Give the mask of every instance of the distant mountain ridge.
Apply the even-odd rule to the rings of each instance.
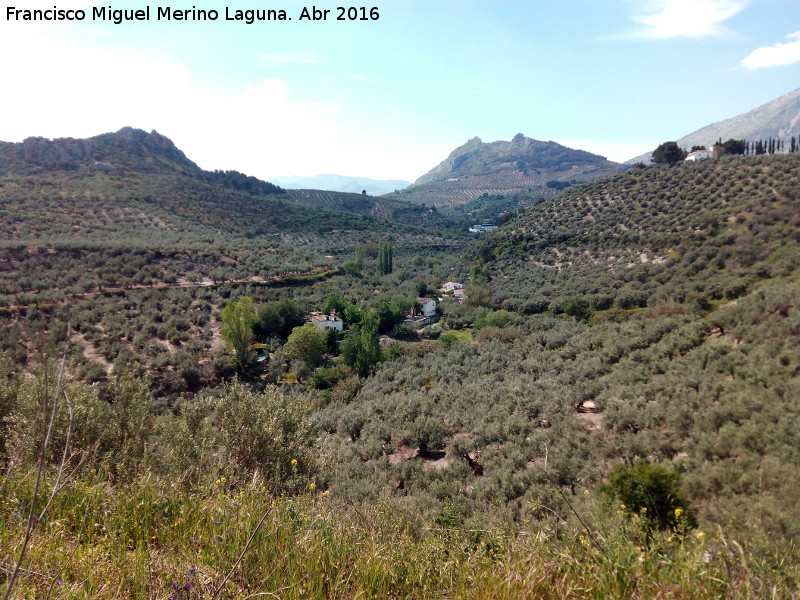
[[[251,209],[250,221],[259,220],[261,231],[271,230],[275,224],[284,229],[302,220],[287,218],[297,211],[304,212],[304,219],[328,220],[346,230],[346,221],[355,215],[389,222],[393,226],[404,225],[445,229],[460,226],[460,221],[418,204],[361,194],[365,179],[326,176],[357,183],[357,194],[316,189],[293,190],[291,195],[275,184],[235,171],[205,171],[193,162],[167,137],[157,132],[125,127],[117,131],[83,139],[30,137],[19,143],[0,142],[0,176],[40,177],[47,181],[66,177],[90,180],[95,175],[145,182],[148,187],[169,180],[168,191],[161,194],[183,198],[185,194],[179,188],[205,183],[212,187],[202,189],[210,201],[229,202],[229,192],[240,192],[258,197],[262,205],[257,219]],[[261,210],[279,197],[283,214],[272,214]],[[410,182],[392,181],[402,187]]]
[[[448,210],[471,213],[476,201],[481,209],[475,208],[483,217],[524,204],[529,204],[538,198],[552,196],[559,190],[572,184],[586,182],[625,170],[622,165],[586,151],[573,149],[551,141],[544,142],[527,137],[520,133],[510,141],[497,141],[486,144],[477,136],[456,149],[441,163],[394,197],[417,203],[431,205]],[[520,196],[516,201],[507,202],[508,195]],[[502,203],[494,206],[493,197]]]
[[[332,174],[321,174],[308,177],[293,176],[289,177],[277,177],[271,178],[272,182],[286,189],[308,189],[361,194],[364,190],[369,195],[373,196],[387,194],[404,188],[411,185],[411,181],[399,180],[379,180],[362,177],[344,176]]]
[[[455,177],[485,175],[507,170],[547,169],[558,172],[570,170],[577,166],[590,165],[602,165],[608,162],[604,157],[580,150],[575,150],[551,141],[545,142],[526,137],[520,132],[510,142],[500,141],[485,143],[477,136],[455,150],[439,165],[415,181],[419,185],[440,181]]]
[[[789,140],[792,136],[800,137],[800,87],[776,99],[737,116],[711,124],[695,131],[677,140],[678,145],[688,150],[694,145],[703,145],[709,148],[719,139],[744,139],[751,141],[771,138]],[[626,165],[640,162],[649,162],[651,154],[647,153],[626,161]]]
[[[140,129],[125,127],[114,133],[106,133],[86,139],[60,138],[51,140],[43,137],[30,137],[19,143],[0,142],[0,164],[22,166],[26,164],[40,167],[73,169],[83,167],[89,168],[110,169],[123,167],[142,172],[150,172],[164,169],[199,172],[200,168],[192,161],[169,139],[154,130],[148,133]]]

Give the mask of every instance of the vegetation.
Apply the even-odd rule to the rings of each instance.
[[[448,158],[414,184],[389,197],[437,208],[437,212],[455,217],[464,215],[465,211],[476,220],[495,219],[499,212],[514,210],[520,206],[530,206],[532,198],[552,197],[561,188],[580,182],[585,182],[604,177],[622,170],[621,166],[595,154],[566,147],[556,143],[539,141],[518,134],[510,142],[502,141],[484,143],[478,138],[474,138],[452,152]]]
[[[245,296],[238,300],[229,302],[221,311],[220,318],[223,324],[221,331],[221,337],[232,349],[234,353],[233,360],[240,370],[249,366],[253,361],[255,357],[251,346],[253,338],[253,327],[257,321],[252,298]]]
[[[677,143],[673,141],[661,143],[653,152],[651,157],[654,164],[666,164],[671,166],[685,159],[687,155],[687,152],[681,148]]]
[[[576,185],[510,216],[497,231],[469,242],[453,234],[333,214],[333,229],[286,197],[229,189],[249,184],[234,175],[227,187],[202,180],[188,163],[144,149],[137,156],[150,171],[90,171],[19,162],[0,177],[7,241],[0,261],[4,306],[0,353],[0,546],[9,597],[306,597],[488,598],[795,597],[800,591],[800,525],[794,517],[798,476],[796,400],[800,382],[798,154],[733,155],[694,164],[642,167],[590,184]],[[400,324],[420,294],[434,296],[446,280],[465,283],[466,300],[439,300],[440,322],[413,331]],[[345,332],[321,331],[304,321],[309,310],[342,317]],[[75,232],[68,218],[72,211],[93,214]],[[144,201],[142,191],[159,187],[163,193]]]

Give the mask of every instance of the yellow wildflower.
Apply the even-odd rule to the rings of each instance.
[[[588,489],[584,489],[584,495],[589,496],[590,494],[589,490]]]
[[[298,462],[296,458],[295,460],[294,457],[291,461],[291,465],[294,466],[296,466]]]
[[[680,517],[682,513],[683,512],[681,508],[677,508],[674,510],[674,514],[676,518]]]

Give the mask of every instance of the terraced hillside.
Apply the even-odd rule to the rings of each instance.
[[[706,306],[711,302],[737,299],[767,280],[792,275],[800,264],[800,250],[798,246],[800,158],[797,154],[762,157],[741,157],[678,165],[673,168],[634,168],[626,174],[578,187],[527,210],[485,240],[482,252],[493,259],[500,276],[493,282],[496,301],[525,312],[558,311],[570,297],[583,297],[595,308],[647,306],[668,301]]]
[[[800,274],[800,155],[734,158],[666,168],[646,167],[572,189],[533,207],[469,246],[464,256],[472,265],[466,305],[444,303],[444,321],[454,328],[473,327],[471,333],[442,333],[441,342],[400,345],[401,358],[380,365],[348,402],[328,404],[318,416],[336,448],[337,465],[349,460],[349,479],[331,479],[336,495],[376,497],[388,488],[429,508],[447,500],[467,515],[489,504],[509,519],[548,519],[548,509],[568,510],[558,487],[591,491],[617,462],[652,461],[680,471],[703,529],[719,526],[743,539],[798,539],[800,532],[794,517],[795,480],[800,474],[795,397],[800,387],[800,312],[796,303]]]
[[[7,305],[94,291],[102,287],[209,280],[233,280],[327,267],[337,260],[350,260],[354,244],[378,240],[391,233],[399,245],[421,246],[445,243],[439,234],[416,227],[410,223],[452,226],[451,222],[414,205],[324,192],[309,192],[293,197],[269,183],[234,172],[207,172],[199,169],[165,137],[126,128],[120,132],[83,140],[55,140],[31,139],[19,144],[5,144],[0,150],[0,250],[4,267],[0,279],[0,302]]]
[[[464,221],[456,215],[450,215],[439,212],[435,205],[427,206],[387,197],[375,197],[367,195],[341,192],[299,189],[300,190],[287,190],[287,196],[297,203],[314,208],[352,213],[356,215],[365,215],[398,223],[414,225],[431,229],[444,229],[458,227],[463,228]]]

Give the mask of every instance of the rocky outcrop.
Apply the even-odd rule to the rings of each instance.
[[[78,169],[82,168],[97,169],[99,164],[104,169],[125,168],[141,172],[151,172],[161,170],[199,172],[199,167],[185,156],[170,139],[154,131],[148,133],[140,129],[126,127],[114,133],[108,133],[85,139],[61,138],[52,140],[41,137],[30,137],[18,144],[3,144],[0,153],[0,161],[4,158],[15,163],[47,168]]]

